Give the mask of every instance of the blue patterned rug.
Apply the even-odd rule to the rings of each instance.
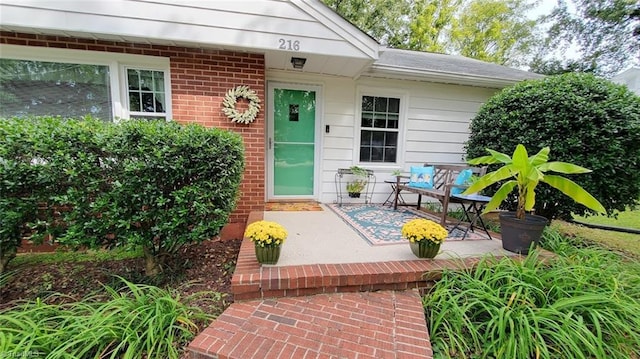
[[[329,204],[328,207],[332,210],[366,240],[371,245],[405,244],[408,241],[401,237],[401,228],[403,224],[410,220],[418,218],[424,218],[439,222],[439,218],[430,215],[426,213],[412,208],[404,207],[400,207],[394,211],[392,207],[370,204],[366,205],[360,204],[355,205],[347,204],[340,206],[336,204]],[[448,225],[449,236],[446,241],[457,240],[461,240],[464,233],[464,229],[456,228],[452,230],[453,225]],[[469,240],[488,239],[486,234],[481,229],[477,229],[473,232],[469,231],[464,240]]]

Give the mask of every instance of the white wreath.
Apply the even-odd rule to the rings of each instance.
[[[228,90],[224,99],[223,100],[223,113],[233,122],[244,124],[248,124],[254,121],[260,109],[260,100],[255,91],[251,90],[247,85],[242,85],[235,88]],[[237,98],[246,98],[249,102],[248,109],[243,112],[239,112],[235,107],[237,103]]]

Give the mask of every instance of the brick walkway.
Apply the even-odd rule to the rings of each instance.
[[[188,346],[192,359],[346,358],[351,359],[374,358],[432,358],[432,351],[420,296],[419,289],[427,288],[440,277],[443,269],[472,268],[481,259],[473,258],[396,261],[367,263],[320,264],[277,267],[260,265],[256,260],[252,242],[246,239],[242,243],[231,285],[235,302]],[[251,213],[248,223],[261,219],[262,213]],[[540,259],[544,260],[553,256],[551,252],[541,250]]]
[[[234,303],[210,326],[201,333],[189,346],[192,359],[226,358],[231,359],[260,358],[268,359],[291,358],[355,358],[359,359],[404,358],[433,358],[422,306],[417,290],[409,291],[391,291],[325,294],[303,297],[258,300]]]

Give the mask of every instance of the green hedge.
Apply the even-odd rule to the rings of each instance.
[[[219,233],[235,206],[244,165],[244,153],[240,136],[230,132],[193,125],[181,125],[174,122],[153,122],[129,121],[116,125],[88,118],[82,119],[36,118],[32,119],[8,119],[0,121],[0,154],[2,183],[0,190],[0,216],[3,222],[0,239],[4,254],[14,250],[22,235],[54,233],[59,242],[75,247],[142,245],[147,255],[147,275],[160,272],[162,260],[185,244],[205,240]],[[38,210],[38,203],[47,203],[50,210]]]
[[[637,172],[640,167],[640,98],[625,87],[590,75],[574,73],[544,78],[540,80],[526,81],[505,89],[494,96],[482,107],[471,123],[471,134],[466,146],[468,159],[485,155],[487,147],[510,155],[518,143],[523,144],[534,154],[547,145],[551,148],[550,158],[554,161],[574,163],[593,170],[591,174],[582,174],[571,178],[599,200],[609,213],[640,203],[640,177]],[[571,218],[572,214],[583,215],[589,210],[543,183],[536,191],[536,213],[549,218]],[[514,211],[516,199],[514,195],[505,208]]]

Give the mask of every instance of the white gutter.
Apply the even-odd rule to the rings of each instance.
[[[361,75],[364,76],[381,77],[412,80],[427,80],[437,82],[497,88],[503,88],[519,82],[525,79],[500,78],[478,75],[471,75],[445,71],[437,71],[388,65],[374,64],[369,69]]]

